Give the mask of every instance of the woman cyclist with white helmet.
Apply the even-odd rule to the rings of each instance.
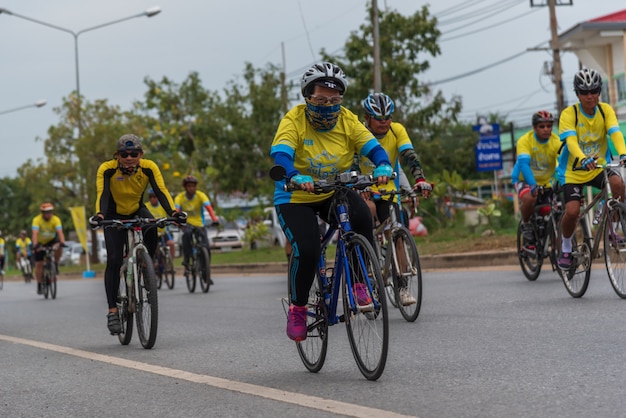
[[[572,264],[572,237],[580,210],[580,202],[583,185],[591,185],[602,190],[604,183],[604,173],[595,170],[597,164],[604,164],[611,159],[607,134],[611,139],[623,166],[626,162],[626,147],[615,112],[609,104],[600,102],[600,96],[602,89],[602,78],[596,70],[584,68],[575,74],[573,86],[579,102],[564,109],[560,115],[559,126],[559,136],[565,146],[560,156],[557,171],[559,183],[563,184],[565,211],[562,221],[562,246],[558,264],[563,269],[569,269]],[[624,183],[618,172],[609,172],[610,187],[614,196],[623,202],[624,198]],[[577,161],[577,167],[581,167],[585,170],[573,170],[573,165]]]
[[[301,77],[301,91],[306,102],[293,107],[281,120],[273,141],[270,154],[276,164],[286,168],[286,179],[276,182],[274,202],[281,225],[292,245],[293,264],[289,276],[292,291],[288,316],[287,334],[292,340],[301,341],[307,337],[306,314],[306,305],[321,251],[317,213],[327,222],[333,194],[313,194],[313,181],[330,178],[349,169],[355,152],[368,157],[376,166],[373,173],[380,183],[386,183],[392,171],[387,154],[378,142],[351,111],[341,106],[342,100],[348,84],[344,73],[340,67],[329,62],[313,64]],[[372,224],[368,208],[356,192],[350,192],[348,196],[350,221],[354,230],[373,243]],[[286,181],[298,186],[300,190],[289,192],[282,190]]]

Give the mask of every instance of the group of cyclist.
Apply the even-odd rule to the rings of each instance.
[[[537,203],[546,203],[557,184],[562,191],[562,201],[564,205],[564,212],[561,221],[562,241],[557,265],[564,270],[568,270],[572,265],[572,238],[579,213],[584,186],[589,185],[603,189],[605,179],[602,172],[595,171],[596,166],[610,162],[612,158],[607,136],[610,137],[622,165],[626,165],[626,147],[615,112],[609,104],[600,102],[602,87],[602,78],[596,70],[584,68],[575,73],[573,87],[579,102],[565,108],[560,114],[558,137],[552,130],[554,119],[550,112],[540,111],[534,114],[532,118],[533,130],[521,137],[516,145],[517,160],[511,177],[520,200],[520,208],[525,245],[532,246],[535,239],[532,227],[529,222]],[[608,175],[611,190],[614,196],[623,202],[624,195],[624,182],[618,172],[611,170]],[[541,187],[545,191],[538,199],[538,191]]]
[[[291,293],[286,330],[289,339],[302,342],[307,336],[306,315],[309,290],[312,285],[321,249],[317,216],[330,224],[332,193],[314,194],[314,181],[330,179],[352,167],[355,155],[362,159],[359,165],[363,174],[371,174],[380,186],[387,184],[394,171],[399,172],[398,156],[400,156],[415,178],[415,187],[426,196],[433,187],[425,179],[420,163],[404,127],[391,121],[395,103],[383,93],[370,94],[362,103],[367,116],[364,124],[355,114],[341,104],[348,85],[346,76],[340,67],[330,62],[321,62],[310,67],[301,77],[301,92],[305,102],[292,108],[281,120],[271,146],[270,157],[286,171],[285,179],[276,182],[274,204],[282,227],[291,244],[292,258],[289,275]],[[348,191],[346,195],[351,226],[373,244],[373,222],[368,204],[357,192]],[[353,290],[358,306],[371,304],[371,298],[361,283],[356,283]],[[377,215],[381,222],[389,216],[388,205],[380,205]],[[297,187],[295,191],[284,191],[286,181]],[[391,184],[384,187],[396,187]]]

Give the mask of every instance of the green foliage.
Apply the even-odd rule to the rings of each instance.
[[[250,223],[246,229],[244,237],[245,244],[251,249],[257,249],[257,242],[264,241],[269,235],[269,227],[262,222],[256,222],[254,223]]]

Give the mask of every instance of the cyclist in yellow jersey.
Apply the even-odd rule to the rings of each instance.
[[[151,213],[154,218],[160,218],[167,217],[168,215],[159,202],[157,197],[152,188],[148,189],[148,196],[149,200],[145,204],[148,209]],[[159,239],[164,239],[166,244],[170,250],[172,261],[175,257],[175,244],[169,231],[167,227],[158,228],[158,233]]]
[[[4,275],[5,255],[5,241],[3,237],[2,238],[2,233],[0,230],[0,275]]]
[[[58,272],[58,262],[62,254],[62,247],[65,246],[65,238],[60,218],[53,214],[54,207],[50,202],[45,202],[40,207],[41,213],[32,219],[32,243],[35,254],[35,277],[37,281],[37,293],[42,294],[43,261],[45,254],[42,247],[47,246],[52,246],[54,250],[55,266]]]
[[[383,93],[371,93],[361,103],[365,116],[365,125],[378,141],[387,153],[394,169],[398,176],[394,181],[380,187],[375,185],[370,188],[374,194],[381,188],[391,191],[399,190],[402,170],[400,163],[401,156],[403,164],[409,168],[415,180],[414,190],[419,189],[424,197],[428,198],[432,189],[431,184],[425,179],[418,156],[415,151],[406,129],[401,123],[391,121],[395,108],[395,104],[391,98]],[[372,213],[381,223],[389,218],[389,200],[392,196],[386,196],[382,199],[372,200],[370,192],[360,194],[366,201]],[[364,174],[371,174],[376,167],[368,158],[355,154],[355,162],[358,166],[358,171]],[[416,303],[416,299],[404,287],[400,292],[400,298],[403,305],[407,306]]]
[[[16,240],[15,246],[16,256],[16,264],[18,269],[22,268],[21,267],[21,260],[23,256],[26,260],[32,264],[31,258],[32,256],[32,241],[27,235],[26,230],[21,230],[19,236]]]
[[[584,68],[574,75],[574,89],[580,102],[564,109],[561,113],[559,124],[560,140],[566,144],[560,156],[557,170],[559,182],[564,184],[564,193],[565,211],[562,221],[562,246],[558,264],[563,269],[569,269],[572,264],[572,246],[571,239],[576,225],[584,185],[590,185],[601,189],[604,185],[604,174],[595,170],[597,164],[604,164],[611,159],[607,135],[611,138],[622,165],[626,164],[626,147],[615,112],[610,105],[599,101],[602,85],[602,78],[596,70]],[[609,181],[613,196],[623,202],[624,194],[624,183],[618,172],[612,171],[609,174]],[[577,166],[586,170],[573,171],[572,166],[577,159]]]
[[[517,158],[512,173],[512,180],[519,197],[522,220],[522,231],[525,245],[534,247],[535,235],[530,220],[537,203],[537,187],[551,188],[557,165],[557,161],[561,146],[561,142],[557,134],[552,131],[554,119],[552,114],[544,110],[533,113],[532,120],[533,129],[519,138],[516,147]],[[547,204],[552,195],[547,192],[541,196],[540,204]]]
[[[148,185],[152,188],[166,213],[178,218],[180,223],[185,223],[185,213],[175,211],[174,204],[164,182],[160,169],[153,161],[142,158],[144,153],[140,138],[132,134],[126,134],[119,138],[114,158],[101,164],[98,168],[96,182],[96,214],[89,219],[91,226],[98,227],[102,219],[131,219],[137,217],[152,218],[152,215],[143,202],[143,195]],[[110,228],[104,228],[104,235],[107,254],[107,262],[105,270],[105,287],[108,305],[107,324],[110,334],[118,334],[122,331],[116,303],[118,293],[126,231]],[[157,245],[157,229],[147,228],[143,230],[145,244],[150,255],[153,256]]]
[[[207,232],[205,227],[206,223],[204,216],[203,208],[205,207],[213,223],[218,223],[218,219],[214,211],[209,198],[204,192],[197,190],[198,179],[191,174],[183,179],[182,184],[185,191],[178,194],[175,198],[175,205],[177,209],[186,212],[188,216],[187,220],[187,224],[183,230],[183,234],[182,238],[183,244],[183,266],[188,267],[189,263],[189,259],[192,249],[192,237],[194,228],[200,228],[202,237],[208,249],[208,239]]]
[[[350,168],[355,152],[367,157],[377,165],[374,175],[382,185],[393,172],[387,154],[370,132],[360,122],[355,114],[340,105],[347,87],[346,76],[340,67],[327,61],[312,65],[303,75],[301,81],[301,91],[306,103],[295,106],[281,120],[272,144],[270,154],[276,164],[285,168],[287,179],[276,182],[274,202],[280,223],[292,246],[293,261],[289,278],[292,290],[286,331],[289,338],[296,341],[303,341],[307,336],[306,317],[306,305],[321,250],[317,212],[324,221],[329,222],[328,216],[332,201],[332,193],[313,194],[315,180],[332,178]],[[354,191],[347,193],[351,225],[355,231],[373,242],[372,223],[367,205]],[[300,190],[289,192],[282,190],[286,180],[298,186]],[[369,298],[361,289],[354,289],[358,300]]]

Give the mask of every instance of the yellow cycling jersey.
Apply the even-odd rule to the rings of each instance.
[[[153,206],[150,201],[146,202],[145,201],[145,205],[155,219],[168,217],[168,215],[165,210],[161,205],[157,203],[157,205]],[[159,235],[164,233],[166,229],[165,227],[161,227],[157,229]]]
[[[400,153],[408,149],[414,149],[406,129],[402,124],[396,122],[392,122],[389,130],[383,138],[377,140],[387,153],[391,162],[395,172],[399,173],[400,168],[399,157]],[[361,174],[372,174],[376,166],[366,157],[361,157],[359,166]],[[391,181],[384,185],[374,185],[370,187],[374,191],[381,189],[392,191],[397,190],[399,185],[399,175],[395,181]],[[388,200],[390,197],[386,197]]]
[[[191,199],[187,198],[186,192],[183,192],[177,195],[174,200],[176,208],[187,213],[187,224],[194,226],[201,227],[205,225],[204,213],[203,208],[212,204],[211,203],[207,195],[200,191],[196,191],[194,195]]]
[[[0,237],[0,256],[4,256],[5,239],[4,241],[4,239]]]
[[[518,161],[525,157],[530,159],[529,164],[537,186],[550,186],[552,177],[554,176],[557,165],[558,155],[561,148],[561,142],[558,135],[554,131],[546,142],[540,142],[537,138],[534,131],[529,131],[520,138],[517,143],[516,148],[517,157]],[[522,171],[519,171],[519,176],[516,180],[529,183],[528,179],[525,179]]]
[[[18,238],[17,239],[15,244],[16,248],[16,251],[20,252],[23,256],[28,256],[29,250],[29,248],[32,244],[32,240],[28,237],[24,238],[26,239]]]
[[[60,218],[53,214],[49,221],[46,221],[41,214],[40,214],[33,218],[32,225],[32,231],[38,231],[38,244],[45,245],[52,242],[55,238],[58,231],[62,230],[62,224]]]
[[[284,117],[280,123],[273,141],[270,154],[272,157],[279,152],[285,153],[293,158],[295,169],[302,174],[311,176],[313,180],[332,179],[339,173],[347,171],[352,165],[354,152],[365,155],[378,144],[371,132],[359,121],[356,115],[346,108],[342,107],[335,127],[328,131],[316,131],[307,120],[305,114],[306,104],[300,104],[291,109]],[[300,190],[286,193],[283,189],[284,181],[280,181],[275,184],[274,204],[293,203],[305,203],[322,201],[328,198],[333,193],[319,194],[308,193]]]
[[[615,112],[609,104],[601,102],[597,105],[602,107],[602,113],[596,108],[593,115],[586,115],[579,103],[564,109],[561,113],[559,124],[559,134],[561,141],[566,143],[559,159],[559,166],[557,170],[559,181],[563,184],[584,184],[590,181],[598,175],[597,171],[591,171],[581,170],[573,171],[572,166],[576,158],[578,158],[577,166],[580,167],[580,162],[587,157],[597,157],[598,164],[604,164],[610,157],[610,152],[607,135],[609,135],[619,155],[626,154],[626,148],[623,135],[620,130]]]
[[[160,169],[152,160],[140,159],[137,171],[130,175],[123,174],[118,168],[118,162],[115,158],[101,164],[98,168],[96,186],[97,193],[96,204],[96,213],[102,213],[107,218],[113,218],[117,214],[127,216],[135,214],[142,205],[143,194],[148,184],[152,188],[163,208],[170,214],[174,211],[174,203],[165,185]]]

